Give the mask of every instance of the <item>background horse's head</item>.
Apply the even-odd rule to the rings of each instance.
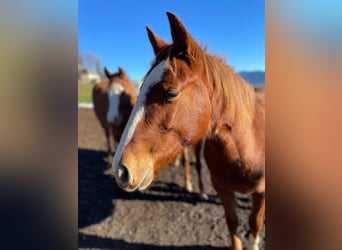
[[[133,105],[135,101],[135,94],[132,86],[127,76],[124,71],[121,67],[118,68],[118,72],[114,73],[109,72],[105,66],[104,71],[109,81],[107,92],[109,100],[109,105],[107,115],[107,123],[113,123],[117,124],[121,122],[123,118],[122,115],[125,110],[128,107]]]
[[[208,130],[211,113],[210,98],[203,82],[205,71],[199,57],[203,51],[187,31],[181,21],[173,14],[167,13],[170,25],[173,43],[169,44],[158,37],[147,27],[147,33],[155,54],[155,59],[145,77],[138,98],[121,139],[113,160],[113,169],[118,184],[127,191],[143,190],[151,183],[156,173],[163,167],[181,153],[185,146],[198,142]]]

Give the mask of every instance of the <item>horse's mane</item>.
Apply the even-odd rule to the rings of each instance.
[[[222,110],[222,112],[228,113],[230,118],[234,121],[247,122],[251,122],[254,114],[255,102],[255,93],[253,87],[234,71],[231,67],[226,64],[226,61],[223,57],[207,54],[206,49],[201,51],[197,56],[198,56],[197,60],[201,60],[204,68],[203,75],[204,73],[204,78],[208,84],[212,84],[213,92],[214,92],[213,97],[214,99],[218,95],[222,102],[222,107],[226,110]]]

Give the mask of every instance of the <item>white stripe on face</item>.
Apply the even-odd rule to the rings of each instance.
[[[120,95],[124,92],[124,89],[120,83],[114,82],[112,86],[107,90],[108,97],[109,99],[109,108],[107,114],[107,122],[112,123],[118,121],[120,117],[119,110]]]
[[[160,82],[167,67],[165,59],[156,66],[153,69],[145,78],[143,83],[136,103],[133,109],[118,146],[113,159],[112,168],[115,171],[117,168],[123,152],[125,147],[130,141],[133,135],[138,124],[141,120],[143,116],[144,112],[145,103],[147,94],[151,88]]]

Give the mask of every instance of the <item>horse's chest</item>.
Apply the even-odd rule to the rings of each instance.
[[[249,193],[255,190],[264,176],[263,168],[257,159],[244,154],[239,149],[233,141],[212,141],[208,140],[205,147],[205,151],[204,151],[207,164],[210,171],[213,184],[221,189],[232,191],[237,191],[243,193]]]

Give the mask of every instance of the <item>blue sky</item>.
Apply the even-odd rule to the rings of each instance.
[[[79,50],[83,53],[91,52],[101,57],[103,66],[107,66],[112,71],[116,71],[118,66],[124,67],[131,79],[141,79],[148,70],[153,57],[153,51],[146,34],[145,26],[148,25],[155,33],[166,41],[171,42],[171,38],[166,11],[170,11],[174,13],[180,18],[191,35],[202,45],[208,45],[210,53],[224,56],[228,62],[236,71],[247,70],[265,70],[265,0],[224,0],[220,1],[206,0],[126,0],[122,1],[110,0],[78,0],[78,42]]]

